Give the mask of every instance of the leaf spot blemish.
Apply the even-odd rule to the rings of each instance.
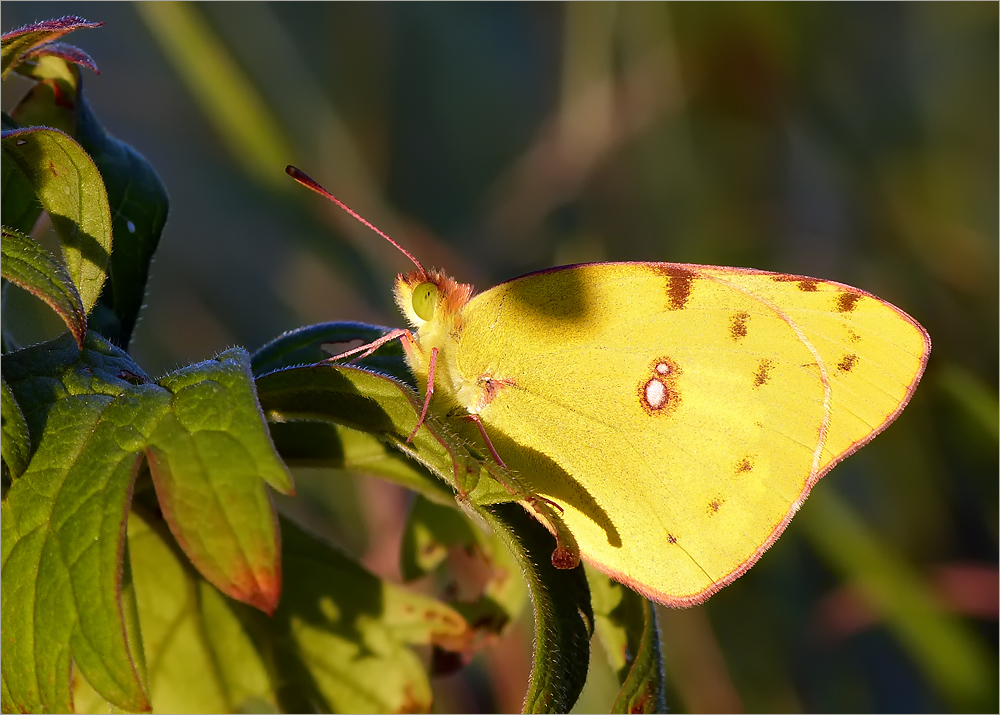
[[[54,176],[58,177],[59,175],[56,167],[54,163],[50,159],[49,164],[49,169]]]
[[[760,361],[757,371],[754,376],[754,388],[759,387],[765,384],[770,379],[770,371],[774,364],[770,360],[765,358]]]
[[[733,314],[730,318],[730,334],[735,342],[747,336],[747,322],[750,317],[748,313],[742,311]]]
[[[849,372],[858,364],[858,356],[855,354],[848,354],[843,357],[837,366],[840,371]]]
[[[839,312],[846,313],[852,312],[855,306],[862,296],[859,294],[846,292],[842,292],[837,296],[836,303],[836,308]]]

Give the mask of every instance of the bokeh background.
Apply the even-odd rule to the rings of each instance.
[[[67,38],[93,55],[102,74],[84,79],[90,102],[109,130],[148,157],[167,187],[172,205],[131,352],[155,375],[240,344],[253,350],[283,331],[314,322],[349,319],[399,326],[389,287],[406,260],[375,236],[285,176],[284,165],[297,164],[422,259],[480,287],[554,264],[596,260],[660,260],[753,267],[828,278],[861,287],[905,309],[929,330],[934,346],[927,372],[909,407],[887,432],[824,479],[779,542],[749,573],[700,608],[660,611],[672,710],[678,711],[997,711],[998,499],[998,4],[994,3],[737,4],[125,3],[3,3],[2,29],[73,13],[106,25]],[[407,495],[378,482],[299,473],[298,513],[359,554],[371,568],[392,578]],[[441,710],[519,709],[529,662],[531,623],[528,617],[462,673],[435,681]],[[612,677],[596,658],[580,710],[607,711],[614,696]],[[30,340],[60,328],[43,310],[21,328]],[[3,106],[9,110],[24,87],[15,81],[4,85]],[[14,295],[4,315],[33,307]]]

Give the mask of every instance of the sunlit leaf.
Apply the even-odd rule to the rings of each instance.
[[[126,634],[127,619],[123,622],[121,558],[130,491],[139,462],[142,441],[132,424],[139,413],[155,414],[168,408],[167,396],[155,386],[133,386],[117,377],[120,370],[140,370],[128,357],[107,345],[89,339],[81,356],[73,341],[64,339],[4,356],[3,374],[22,407],[32,405],[25,414],[38,447],[27,469],[12,485],[2,506],[2,566],[3,672],[5,688],[19,710],[70,711],[70,657],[101,696],[125,709],[148,710],[148,697],[142,678],[142,655],[133,651],[134,639]]]
[[[65,268],[36,242],[17,230],[4,228],[2,232],[2,272],[3,278],[31,293],[53,308],[72,333],[78,345],[82,346],[87,327],[87,318],[81,298]]]
[[[30,456],[31,445],[26,423],[22,413],[13,395],[5,380],[2,384],[2,439],[0,443],[3,463],[11,477],[15,478],[21,475],[27,466]]]
[[[110,208],[101,175],[93,161],[73,139],[60,131],[46,128],[32,128],[4,132],[2,142],[4,164],[12,164],[28,181],[49,217],[60,238],[67,269],[77,288],[87,314],[95,306],[105,280],[112,240]],[[4,167],[5,178],[9,170]]]
[[[170,409],[149,433],[147,456],[161,507],[175,537],[206,578],[226,594],[270,612],[276,607],[281,590],[279,541],[272,505],[261,479],[285,494],[292,491],[291,477],[275,453],[258,408],[249,369],[249,356],[241,349],[231,349],[213,360],[193,365],[166,376],[158,383],[170,394]]]

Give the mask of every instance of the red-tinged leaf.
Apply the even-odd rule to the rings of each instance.
[[[17,72],[35,83],[11,111],[9,116],[22,128],[41,126],[57,129],[76,139],[77,131],[77,113],[82,80],[79,68],[57,56],[47,55],[18,67]]]
[[[22,56],[22,60],[36,60],[46,57],[56,57],[69,63],[88,68],[96,74],[100,74],[95,61],[84,51],[72,45],[60,42],[50,42],[37,46]]]
[[[96,303],[105,280],[112,239],[110,210],[104,184],[96,165],[79,144],[61,131],[45,128],[32,128],[3,132],[2,144],[5,180],[12,166],[24,177],[34,190],[60,238],[66,267],[76,286],[88,314]]]
[[[69,329],[81,349],[87,328],[87,320],[82,301],[66,269],[35,241],[15,229],[3,228],[2,233],[2,276],[6,279],[31,293],[53,308]]]
[[[147,457],[163,513],[176,539],[204,576],[224,593],[270,613],[276,608],[281,590],[280,546],[274,510],[261,478],[283,494],[292,492],[291,478],[271,445],[256,399],[249,367],[249,356],[241,349],[232,349],[213,360],[185,368],[159,381],[171,394],[171,411],[160,420],[150,437]]]
[[[39,45],[53,41],[74,30],[82,28],[94,28],[102,26],[102,22],[89,22],[78,16],[66,16],[61,18],[44,21],[25,26],[4,34],[0,43],[0,77],[6,77],[7,73],[21,60],[23,55]]]
[[[3,464],[11,478],[18,478],[26,468],[30,458],[30,439],[24,417],[7,383],[3,380],[2,387],[2,438],[0,442]]]

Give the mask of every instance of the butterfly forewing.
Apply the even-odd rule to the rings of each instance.
[[[585,558],[658,601],[679,604],[697,602],[744,571],[777,536],[821,472],[892,419],[908,397],[925,361],[926,337],[904,314],[868,295],[837,284],[813,281],[750,271],[669,264],[588,264],[529,275],[500,285],[475,297],[463,310],[457,365],[466,378],[490,386],[480,414],[498,451],[534,490],[560,504]]]

